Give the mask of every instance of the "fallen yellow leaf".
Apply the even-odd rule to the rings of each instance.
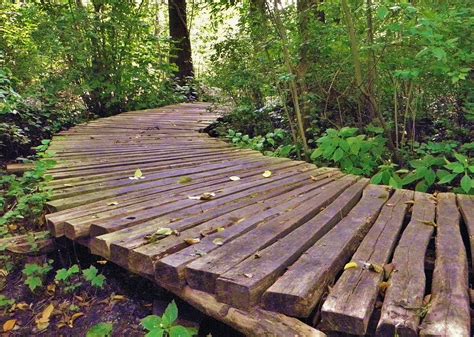
[[[9,319],[11,320],[7,320],[3,325],[3,332],[7,332],[12,331],[16,324],[16,319]]]
[[[73,314],[69,320],[68,322],[68,326],[72,329],[75,321],[76,320],[81,317],[84,316],[84,313],[80,312]]]
[[[135,172],[133,177],[129,177],[129,179],[134,180],[144,179],[146,177],[144,177],[142,172],[138,167]]]
[[[191,245],[196,244],[200,242],[200,239],[198,238],[190,238],[183,240],[189,245]]]
[[[116,301],[118,302],[123,301],[127,301],[127,298],[123,295],[113,295],[111,299],[113,300],[111,301]]]
[[[358,264],[357,263],[352,261],[352,262],[347,263],[344,267],[344,270],[346,270],[354,268],[358,268]]]
[[[267,170],[261,175],[266,178],[267,178],[271,176],[272,174],[273,173],[269,170]]]
[[[188,176],[185,176],[181,177],[178,181],[179,184],[186,184],[192,182],[192,178]]]
[[[224,244],[224,240],[221,238],[217,238],[212,241],[213,243],[214,244],[220,246]]]
[[[16,304],[16,308],[18,308],[20,310],[24,311],[29,309],[30,307],[27,303],[23,302]]]
[[[49,320],[50,317],[54,310],[54,306],[53,304],[49,304],[43,311],[41,315],[41,319],[44,320]]]

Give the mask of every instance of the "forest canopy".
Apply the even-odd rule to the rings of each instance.
[[[8,159],[29,155],[29,148],[57,131],[87,119],[195,99],[210,100],[227,107],[230,112],[216,128],[218,134],[228,138],[239,146],[250,147],[272,155],[304,158],[322,165],[337,166],[346,172],[374,177],[373,181],[398,187],[411,186],[423,191],[445,187],[451,183],[466,193],[472,192],[473,112],[473,15],[470,1],[375,1],[327,0],[270,1],[266,0],[236,1],[203,0],[199,1],[174,0],[169,2],[100,0],[47,1],[4,1],[1,5],[0,65],[1,105],[0,123],[2,154]]]

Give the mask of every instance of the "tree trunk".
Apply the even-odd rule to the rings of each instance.
[[[169,20],[169,30],[171,38],[173,42],[173,46],[176,51],[169,61],[175,64],[178,68],[176,75],[181,81],[185,81],[187,77],[193,77],[194,75],[191,51],[191,45],[187,23],[186,4],[186,0],[169,0],[168,6]]]

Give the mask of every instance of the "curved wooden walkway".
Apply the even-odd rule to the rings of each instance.
[[[323,336],[322,330],[364,335],[370,322],[381,336],[412,336],[470,336],[469,261],[474,250],[474,198],[446,193],[432,195],[368,184],[368,179],[343,174],[336,169],[320,168],[304,162],[263,156],[255,151],[239,149],[199,132],[217,117],[206,110],[207,104],[181,104],[158,109],[130,112],[77,126],[55,137],[48,151],[54,152],[58,165],[51,170],[53,197],[48,205],[51,212],[46,218],[55,237],[65,236],[89,246],[92,252],[135,272],[150,278],[198,308],[249,335],[292,336]],[[311,327],[316,321],[318,330]]]

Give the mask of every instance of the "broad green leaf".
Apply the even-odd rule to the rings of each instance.
[[[25,280],[25,284],[27,284],[30,289],[30,290],[34,292],[37,288],[42,286],[43,283],[42,282],[41,278],[36,276],[30,276]]]
[[[179,325],[177,325],[170,328],[169,333],[170,337],[191,337],[195,335],[196,335],[196,333],[195,329],[186,328],[186,327]]]
[[[453,162],[455,163],[449,163],[446,165],[444,167],[450,170],[455,173],[460,173],[464,172],[464,166],[462,164],[458,162]]]
[[[380,184],[382,180],[383,172],[380,172],[378,173],[371,178],[371,182],[374,184]]]
[[[444,184],[449,183],[453,180],[459,175],[455,173],[450,174],[448,173],[441,178],[438,183],[440,184]]]
[[[454,157],[464,166],[467,166],[468,161],[467,157],[466,157],[463,155],[458,153],[454,153]]]
[[[417,183],[415,187],[415,190],[421,192],[427,192],[427,191],[429,187],[429,185],[428,187],[425,181],[421,181]]]
[[[468,193],[472,187],[473,186],[473,182],[471,178],[466,174],[467,175],[464,175],[460,182],[461,188],[462,188],[464,192]]]
[[[339,162],[344,156],[344,151],[340,148],[338,148],[338,150],[337,148],[335,152],[334,150],[334,153],[332,157],[332,158],[335,162]]]
[[[150,315],[148,316],[147,316],[141,320],[141,324],[146,330],[151,331],[155,329],[161,328],[161,324],[162,320],[161,317],[160,317],[156,315]]]
[[[312,155],[311,153],[310,159],[314,161],[316,159],[322,155],[323,153],[323,151],[320,147],[318,148],[312,152]]]
[[[434,171],[435,170],[430,169],[426,171],[425,177],[425,181],[426,181],[428,185],[433,185],[436,179],[436,175]]]
[[[377,9],[377,17],[381,20],[383,20],[388,16],[389,12],[388,8],[384,6],[382,6]]]
[[[160,328],[161,329],[156,329],[149,332],[144,336],[146,337],[160,337],[164,336],[164,334],[165,330]]]
[[[402,186],[401,182],[397,181],[394,177],[391,177],[389,181],[389,186],[390,186],[397,189],[402,188]]]
[[[162,323],[164,328],[167,328],[171,326],[176,320],[178,316],[178,309],[174,300],[167,306],[167,307],[162,317]]]
[[[437,47],[433,48],[431,49],[433,50],[431,50],[433,54],[437,59],[441,61],[441,60],[445,60],[447,56],[446,52],[443,48]]]
[[[93,326],[93,327],[89,329],[86,335],[86,337],[107,337],[111,336],[113,331],[113,327],[112,323],[100,323]]]

